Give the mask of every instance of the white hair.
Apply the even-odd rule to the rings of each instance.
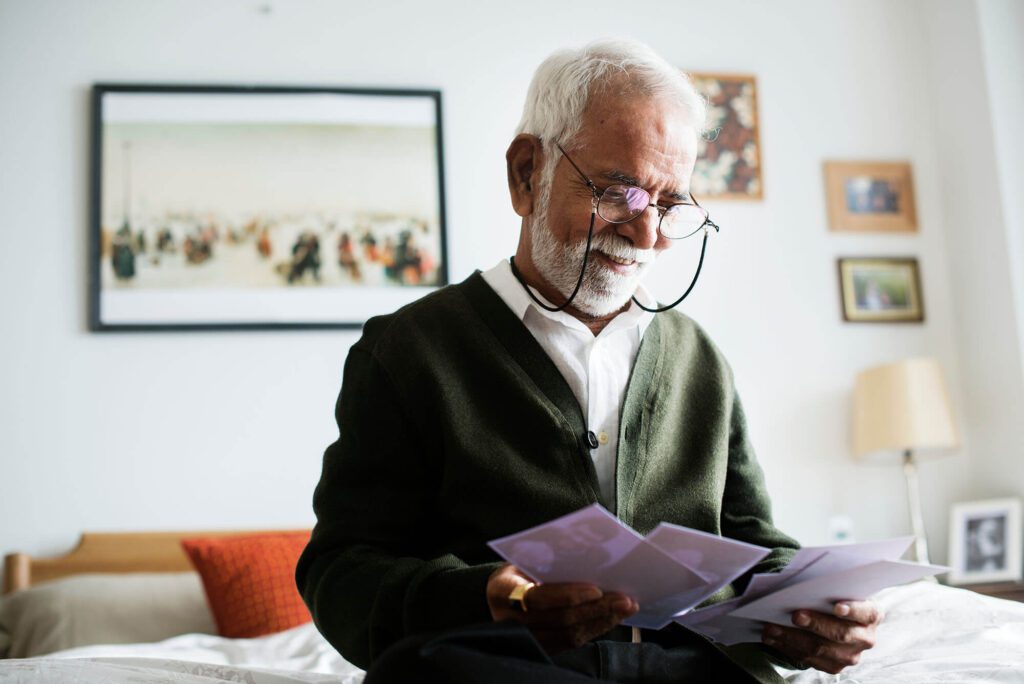
[[[522,117],[515,133],[535,135],[541,139],[545,154],[538,200],[543,206],[548,198],[550,184],[559,155],[554,153],[556,143],[571,149],[582,124],[582,120],[591,95],[599,93],[615,76],[625,76],[623,96],[660,97],[679,106],[698,135],[703,134],[707,116],[705,99],[698,93],[687,75],[654,52],[649,46],[635,40],[619,39],[603,39],[588,44],[581,48],[555,52],[539,65],[530,84]]]

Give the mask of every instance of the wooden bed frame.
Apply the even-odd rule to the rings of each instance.
[[[84,573],[179,572],[193,571],[192,565],[180,545],[181,539],[219,537],[247,534],[295,532],[300,530],[237,530],[229,531],[154,532],[120,533],[83,533],[77,546],[67,554],[52,558],[35,558],[23,553],[8,553],[4,558],[3,595],[26,588],[39,583]]]

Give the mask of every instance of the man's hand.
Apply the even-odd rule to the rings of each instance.
[[[844,668],[858,663],[862,652],[874,646],[876,628],[883,618],[881,611],[872,601],[843,601],[835,604],[832,615],[806,610],[794,611],[792,619],[796,629],[770,624],[763,629],[762,641],[794,661],[836,675]]]
[[[617,626],[621,621],[637,612],[638,604],[629,597],[619,593],[604,593],[594,585],[579,583],[557,583],[538,585],[528,591],[523,601],[524,610],[511,606],[508,598],[514,587],[531,581],[514,566],[506,564],[496,570],[488,580],[486,595],[491,614],[495,621],[511,619],[525,625],[549,654],[581,646]]]

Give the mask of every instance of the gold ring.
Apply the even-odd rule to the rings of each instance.
[[[508,597],[509,603],[512,608],[518,609],[527,612],[527,608],[525,602],[525,595],[537,585],[533,582],[526,583],[517,585],[510,593]]]

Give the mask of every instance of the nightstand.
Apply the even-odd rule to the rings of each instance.
[[[1024,582],[998,582],[961,585],[957,587],[966,589],[986,595],[1009,600],[1024,602]]]

